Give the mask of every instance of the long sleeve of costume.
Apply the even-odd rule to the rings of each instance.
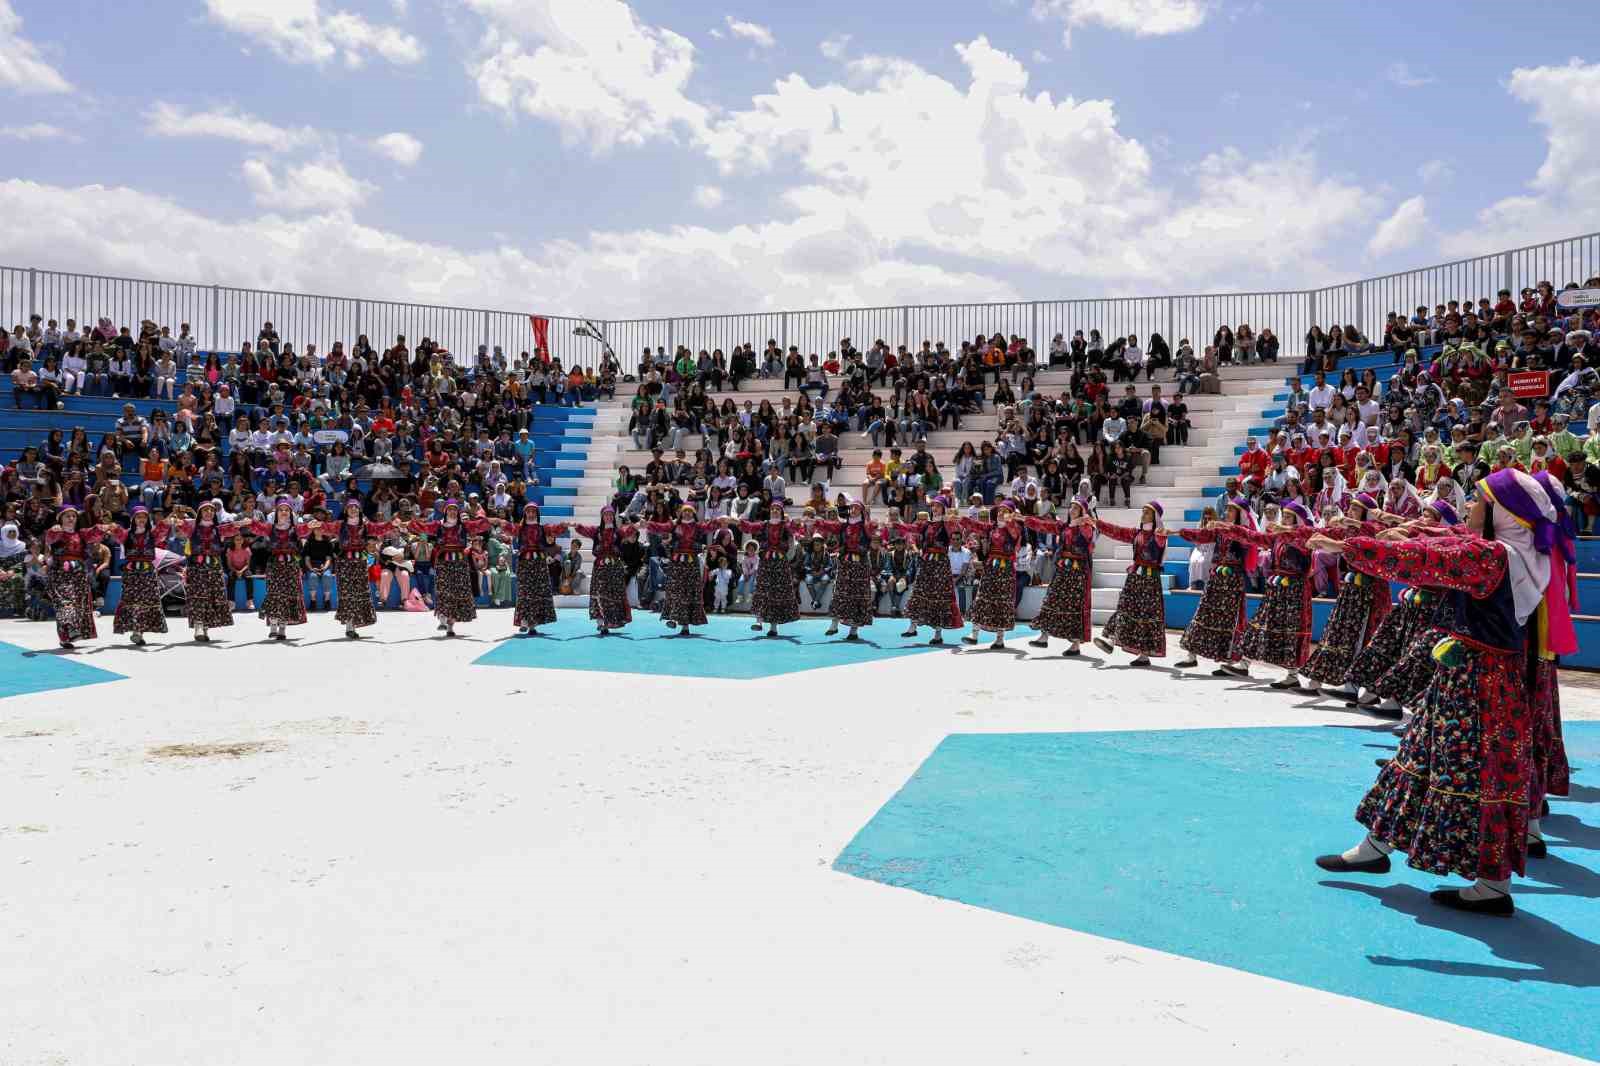
[[[991,528],[992,524],[991,522],[970,518],[962,518],[960,524],[964,532],[986,535]]]
[[[440,527],[440,523],[436,521],[415,519],[408,524],[408,530],[413,533],[424,535],[436,535]]]
[[[588,538],[592,540],[598,537],[599,530],[600,526],[580,524],[574,524],[570,527],[577,532],[580,536]]]
[[[105,538],[114,540],[119,544],[125,544],[130,531],[119,526],[113,526],[109,529],[102,529],[96,530]]]
[[[490,530],[490,520],[486,518],[478,518],[476,519],[463,519],[460,523],[464,531],[473,535],[484,535]]]
[[[1465,592],[1477,599],[1487,598],[1504,577],[1507,569],[1506,549],[1500,543],[1474,538],[1433,538],[1425,540],[1387,541],[1369,537],[1356,537],[1346,542],[1344,557],[1352,568],[1372,576],[1408,584]]]
[[[1138,531],[1132,528],[1121,526],[1102,519],[1095,519],[1095,526],[1097,531],[1117,541],[1129,544],[1133,543]]]
[[[1195,545],[1214,544],[1218,539],[1218,533],[1214,527],[1207,528],[1181,528],[1178,535]]]
[[[665,536],[671,534],[673,529],[673,523],[669,522],[650,521],[643,523],[645,529],[649,532],[653,534]]]
[[[392,522],[378,522],[372,521],[365,524],[365,532],[371,536],[381,537],[386,535],[395,527],[396,523]]]
[[[1057,534],[1063,532],[1062,527],[1066,524],[1056,519],[1033,516],[1029,516],[1022,519],[1025,527],[1036,532],[1046,534]]]
[[[813,528],[826,534],[831,535],[838,535],[842,530],[844,523],[830,520],[818,519],[813,522]]]

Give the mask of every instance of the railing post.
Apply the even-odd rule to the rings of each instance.
[[[782,351],[786,354],[789,346],[788,331],[789,315],[787,311],[780,314],[780,344]]]
[[[1513,286],[1513,259],[1511,251],[1507,251],[1502,254],[1502,266],[1503,278],[1502,287],[1508,290],[1512,290]]]
[[[482,337],[480,344],[487,346],[490,344],[490,314],[486,309],[483,313],[483,328]]]
[[[40,313],[37,308],[37,272],[35,268],[30,268],[28,273],[29,275],[28,290],[28,306],[27,315],[30,316],[36,313]]]
[[[1039,332],[1039,302],[1034,300],[1031,304],[1031,314],[1029,343],[1037,355],[1042,345],[1042,338]]]
[[[1356,282],[1355,290],[1354,313],[1355,323],[1362,336],[1371,338],[1365,318],[1365,282]]]
[[[677,353],[676,336],[676,318],[668,318],[668,349],[670,357],[675,361]]]
[[[363,333],[362,324],[362,313],[363,301],[357,298],[354,302],[354,329],[355,337],[359,337]],[[353,345],[355,338],[352,338]]]
[[[1165,299],[1165,316],[1166,322],[1164,339],[1170,347],[1176,340],[1174,329],[1175,318],[1174,313],[1175,300],[1170,296]]]
[[[913,343],[911,339],[910,320],[910,305],[902,307],[902,341],[910,351]]]
[[[211,342],[210,349],[214,351],[218,350],[220,343],[220,286],[214,283],[211,287]]]

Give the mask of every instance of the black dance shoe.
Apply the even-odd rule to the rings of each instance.
[[[1516,910],[1513,901],[1509,894],[1483,899],[1465,899],[1460,889],[1437,889],[1430,893],[1430,899],[1435,903],[1453,910],[1490,916],[1512,916]]]
[[[1092,642],[1095,646],[1103,652],[1108,654],[1113,652],[1114,648],[1112,644],[1101,637],[1095,637]]]
[[[1182,661],[1175,663],[1175,667],[1181,669],[1191,669],[1197,667],[1199,664],[1197,659],[1191,657]]]
[[[1380,855],[1373,859],[1359,862],[1348,861],[1340,854],[1330,854],[1317,857],[1315,861],[1320,868],[1331,872],[1381,874],[1391,872],[1391,863],[1388,855]]]
[[[1546,858],[1548,854],[1547,844],[1543,838],[1529,838],[1527,842],[1527,856],[1531,858]]]
[[[1298,688],[1298,681],[1293,678],[1285,678],[1270,683],[1269,687],[1274,690],[1285,691]]]

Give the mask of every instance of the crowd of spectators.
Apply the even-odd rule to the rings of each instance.
[[[1382,336],[1371,343],[1352,327],[1311,330],[1301,371],[1313,376],[1310,386],[1294,380],[1284,410],[1262,439],[1250,438],[1226,489],[1245,498],[1265,522],[1286,502],[1299,502],[1319,518],[1344,505],[1354,493],[1371,493],[1388,512],[1411,518],[1429,498],[1444,500],[1462,514],[1480,479],[1497,470],[1548,471],[1567,487],[1571,514],[1581,533],[1591,532],[1600,506],[1600,374],[1596,373],[1600,319],[1595,309],[1565,309],[1550,282],[1521,290],[1519,301],[1502,289],[1496,299],[1454,300],[1407,315],[1389,312]],[[1341,368],[1341,361],[1365,354],[1364,369]],[[1332,577],[1331,568],[1317,573],[1324,586]],[[1595,278],[1570,288],[1600,287]]]

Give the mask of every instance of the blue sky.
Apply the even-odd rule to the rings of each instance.
[[[1309,286],[1600,229],[1600,64],[1574,52],[1570,3],[1489,4],[1167,0],[980,0],[971,4],[623,0],[156,0],[122,7],[79,0],[0,0],[1,208],[27,222],[3,256],[8,263],[334,293],[619,316],[913,302],[1140,294]]]

